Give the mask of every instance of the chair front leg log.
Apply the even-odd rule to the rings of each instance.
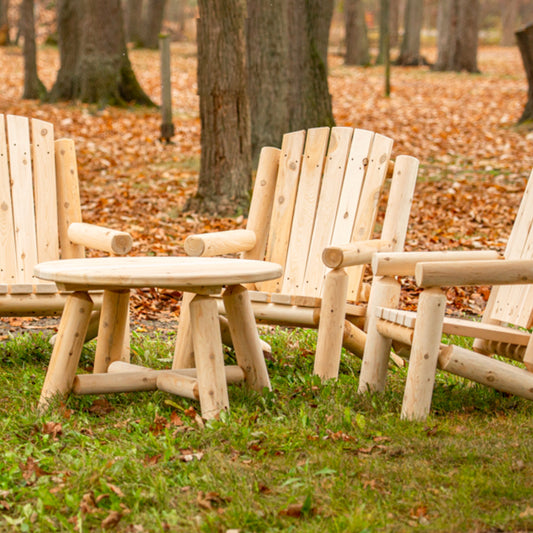
[[[421,295],[419,301],[418,312],[413,335],[413,340],[405,389],[401,417],[410,420],[424,420],[427,416],[430,409],[436,370],[442,334],[443,322],[446,304],[446,297],[439,288],[425,290]]]
[[[367,335],[359,380],[358,393],[364,393],[369,390],[380,392],[384,391],[392,342],[390,338],[381,335],[376,326],[378,319],[376,315],[376,308],[381,306],[397,308],[400,295],[400,285],[395,279],[386,277],[374,280],[367,312]]]
[[[42,410],[46,408],[50,400],[56,395],[65,395],[71,390],[78,365],[85,337],[91,316],[91,312],[93,308],[93,303],[89,295],[85,292],[74,292],[67,297],[57,336],[39,401],[39,409]]]
[[[314,373],[324,379],[338,378],[345,323],[346,298],[348,285],[348,276],[344,269],[334,269],[327,274],[324,285],[324,289],[320,312],[320,318],[314,368]]]

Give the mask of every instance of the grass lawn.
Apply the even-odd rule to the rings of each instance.
[[[236,385],[230,388],[231,412],[204,424],[196,414],[198,404],[160,392],[70,398],[41,417],[35,409],[50,353],[48,340],[40,334],[27,334],[5,341],[0,354],[0,457],[0,531],[99,531],[110,527],[118,531],[255,531],[371,532],[376,531],[533,531],[533,404],[442,374],[438,374],[431,417],[424,423],[407,423],[399,418],[406,369],[391,367],[387,392],[379,396],[356,394],[360,360],[343,357],[340,380],[323,384],[311,375],[316,333],[265,329],[263,337],[273,345],[274,358],[268,362],[274,392],[258,394]],[[138,333],[134,334],[132,362],[163,367],[168,364],[174,338],[170,332],[148,337]],[[82,356],[82,366],[89,370],[95,346],[87,346]]]

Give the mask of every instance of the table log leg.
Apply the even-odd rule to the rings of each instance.
[[[216,300],[206,296],[196,295],[192,300],[189,307],[190,311],[190,322],[198,382],[198,391],[202,416],[207,419],[216,417],[221,410],[229,409],[229,402],[224,365],[224,360]]]
[[[127,325],[129,318],[129,298],[130,292],[128,288],[127,290],[105,290],[103,298],[95,356],[94,373],[105,373],[110,363],[114,361],[121,360],[124,352],[124,344]]]
[[[271,389],[270,382],[252,307],[247,289],[240,285],[228,287],[224,292],[223,298],[238,364],[244,371],[245,379],[249,386],[255,390],[260,391],[264,388]]]
[[[93,307],[93,303],[89,295],[85,292],[74,292],[67,297],[54,347],[39,401],[39,409],[42,410],[46,408],[50,400],[57,394],[65,395],[71,390],[83,346]]]
[[[172,369],[175,370],[194,367],[194,353],[192,341],[190,322],[190,303],[196,294],[185,292],[183,295],[180,310],[180,314],[177,335],[174,355]]]

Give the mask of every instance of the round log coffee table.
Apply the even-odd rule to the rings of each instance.
[[[199,400],[203,418],[211,418],[229,407],[227,383],[242,377],[253,389],[271,388],[254,317],[247,290],[240,284],[279,278],[283,272],[280,266],[270,262],[225,258],[155,257],[117,257],[74,259],[42,263],[35,266],[34,273],[39,278],[55,282],[59,289],[70,292],[64,308],[39,403],[40,408],[46,408],[53,396],[71,393],[97,393],[160,389]],[[194,349],[195,369],[157,371],[129,364],[122,356],[129,315],[129,294],[131,288],[168,288],[196,294],[190,304],[190,324]],[[104,290],[95,357],[94,374],[75,376],[93,305],[88,291]],[[224,367],[222,345],[216,300],[210,296],[220,293],[225,286],[224,297],[238,368]]]

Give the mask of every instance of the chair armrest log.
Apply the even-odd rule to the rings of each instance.
[[[68,229],[68,237],[73,243],[104,251],[118,255],[122,255],[126,254],[131,250],[133,243],[132,237],[129,233],[86,223],[71,223]]]
[[[496,260],[502,258],[498,252],[494,251],[431,251],[429,252],[397,252],[375,253],[372,259],[372,271],[375,276],[414,276],[417,264],[421,262],[440,262],[447,261],[451,262],[466,261],[472,262],[483,260]]]
[[[369,264],[376,252],[390,250],[393,244],[387,240],[376,240],[358,241],[338,246],[329,246],[324,249],[322,255],[322,260],[325,265],[330,268],[341,268],[351,266]]]
[[[423,288],[443,286],[494,285],[517,285],[533,283],[533,260],[486,260],[484,261],[440,262],[427,263],[423,262],[416,265],[415,274],[416,283]]]
[[[184,244],[185,252],[190,256],[206,256],[208,257],[251,250],[256,245],[256,233],[250,230],[232,230],[219,232],[188,236]]]

